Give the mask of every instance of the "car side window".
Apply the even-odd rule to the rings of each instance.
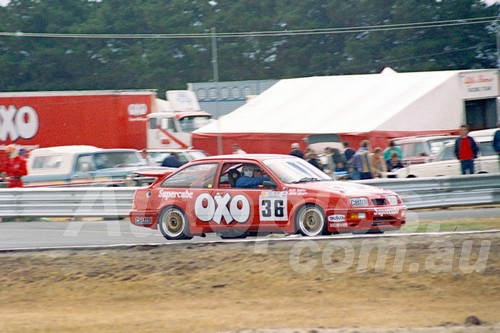
[[[62,159],[62,156],[58,155],[53,155],[51,156],[39,156],[34,159],[32,168],[35,169],[55,169],[59,167],[61,163]]]
[[[456,158],[454,151],[454,146],[446,146],[441,152],[439,158],[440,161],[445,161],[457,159]]]
[[[80,172],[86,172],[93,171],[95,170],[95,166],[91,155],[82,155],[77,158],[76,162],[75,171]]]
[[[420,142],[415,144],[415,152],[414,156],[426,156],[428,155],[426,150],[425,147],[424,143]]]
[[[218,165],[218,163],[207,163],[203,164],[198,164],[187,167],[169,177],[162,182],[161,187],[176,188],[213,188]]]
[[[414,155],[414,145],[410,143],[405,143],[407,144],[402,144],[402,148],[403,156],[404,160],[406,158],[413,157]]]
[[[220,174],[219,182],[219,186],[222,187],[235,187],[236,181],[240,176],[241,178],[241,168],[242,164],[240,163],[225,163],[222,168],[222,170]]]
[[[490,156],[497,155],[496,151],[494,150],[493,143],[492,141],[488,141],[486,142],[481,142],[479,143],[480,155],[483,156]]]

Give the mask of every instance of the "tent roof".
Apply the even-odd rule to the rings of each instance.
[[[450,71],[398,73],[387,67],[379,74],[312,77],[281,80],[273,86],[241,107],[196,131],[200,133],[344,133],[368,132],[376,130],[406,107],[463,71]]]

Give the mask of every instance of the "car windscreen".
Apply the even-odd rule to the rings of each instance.
[[[96,153],[94,157],[94,162],[97,169],[118,168],[122,167],[143,166],[147,165],[144,159],[136,152],[133,151],[129,152],[108,152]]]
[[[187,116],[180,119],[179,120],[181,127],[184,132],[191,132],[202,127],[206,125],[210,122],[210,117],[208,116]]]
[[[332,178],[302,159],[298,158],[284,158],[282,159],[272,159],[264,160],[263,162],[272,172],[275,175],[284,183],[294,183],[318,181],[324,181],[328,180],[332,182]]]

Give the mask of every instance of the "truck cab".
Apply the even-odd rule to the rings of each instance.
[[[104,149],[91,146],[61,146],[57,147],[41,148],[32,151],[27,161],[28,175],[23,177],[26,187],[55,186],[127,186],[126,181],[129,175],[136,171],[147,167],[146,163],[137,150],[133,149]]]
[[[211,115],[201,110],[195,95],[193,91],[166,91],[167,100],[156,99],[155,104],[155,109],[153,113],[148,114],[147,143],[148,149],[175,148],[186,149],[192,146],[191,132],[207,124],[211,121]]]

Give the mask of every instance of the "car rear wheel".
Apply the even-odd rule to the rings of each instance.
[[[183,239],[188,239],[192,238],[189,232],[189,224],[186,217],[184,213],[181,209],[174,207],[170,207],[163,210],[159,217],[158,223],[160,231],[165,238],[170,240]]]
[[[326,233],[326,229],[325,216],[322,210],[318,206],[314,205],[306,205],[301,207],[297,213],[295,220],[296,226],[296,230],[300,233],[305,236],[317,236]]]

